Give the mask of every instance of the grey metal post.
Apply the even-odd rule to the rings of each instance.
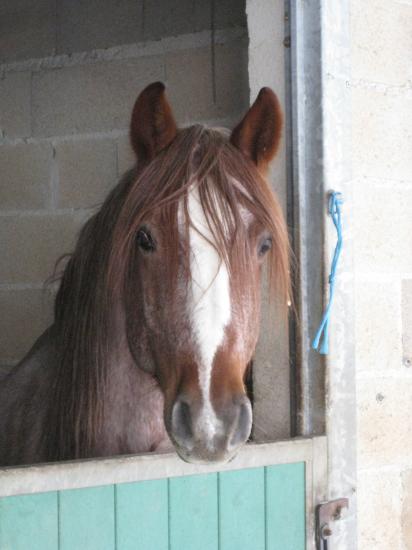
[[[352,192],[350,132],[350,90],[348,86],[350,70],[349,4],[345,2],[314,0],[291,0],[292,94],[295,207],[298,224],[296,239],[300,269],[299,283],[301,292],[298,303],[300,311],[300,356],[302,364],[301,397],[298,420],[301,434],[309,435],[322,429],[322,418],[325,414],[328,451],[328,487],[327,498],[350,497],[349,518],[336,524],[329,547],[341,550],[352,550],[357,547],[356,524],[356,402],[354,336],[354,295],[351,230]],[[326,212],[327,192],[332,189],[343,192],[345,202],[343,206],[344,248],[340,264],[330,332],[330,351],[323,366],[321,357],[310,349],[310,341],[321,316],[322,282],[326,279],[329,262],[335,241],[334,229]],[[326,397],[323,401],[323,387]]]

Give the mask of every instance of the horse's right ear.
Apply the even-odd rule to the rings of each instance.
[[[165,96],[165,87],[163,83],[159,82],[155,82],[146,87],[139,95],[134,106],[132,114],[130,130],[130,137],[132,146],[140,162],[150,162],[159,152],[170,144],[176,136],[177,128],[172,112],[171,108]]]

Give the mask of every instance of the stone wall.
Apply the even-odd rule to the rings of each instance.
[[[356,332],[358,426],[358,458],[359,550],[412,550],[412,87],[412,2],[408,0],[351,0],[352,79],[349,84],[352,92],[352,134],[355,218]]]
[[[53,272],[55,262],[63,253],[72,251],[79,228],[101,202],[120,176],[134,161],[128,142],[128,123],[135,97],[146,85],[156,80],[164,81],[178,121],[182,125],[195,121],[216,125],[232,125],[243,113],[249,102],[247,66],[247,39],[244,1],[225,0],[214,3],[215,48],[212,55],[210,30],[212,2],[204,0],[148,2],[133,0],[65,1],[57,0],[2,0],[0,8],[0,352],[0,366],[13,365],[26,353],[35,339],[52,320],[52,291],[43,288],[45,281]]]

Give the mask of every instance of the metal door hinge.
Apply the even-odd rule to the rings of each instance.
[[[317,550],[328,550],[328,539],[333,533],[331,524],[341,518],[341,513],[343,509],[347,509],[349,506],[349,498],[342,498],[319,504],[316,508],[316,538]]]

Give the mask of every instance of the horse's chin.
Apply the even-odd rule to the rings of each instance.
[[[179,447],[178,445],[174,444],[174,447],[178,456],[185,462],[191,464],[203,465],[220,464],[225,464],[230,462],[236,458],[238,451],[237,449],[235,452],[230,453],[226,453],[222,455],[213,456],[209,454],[207,456],[203,456],[200,454],[195,454]]]

